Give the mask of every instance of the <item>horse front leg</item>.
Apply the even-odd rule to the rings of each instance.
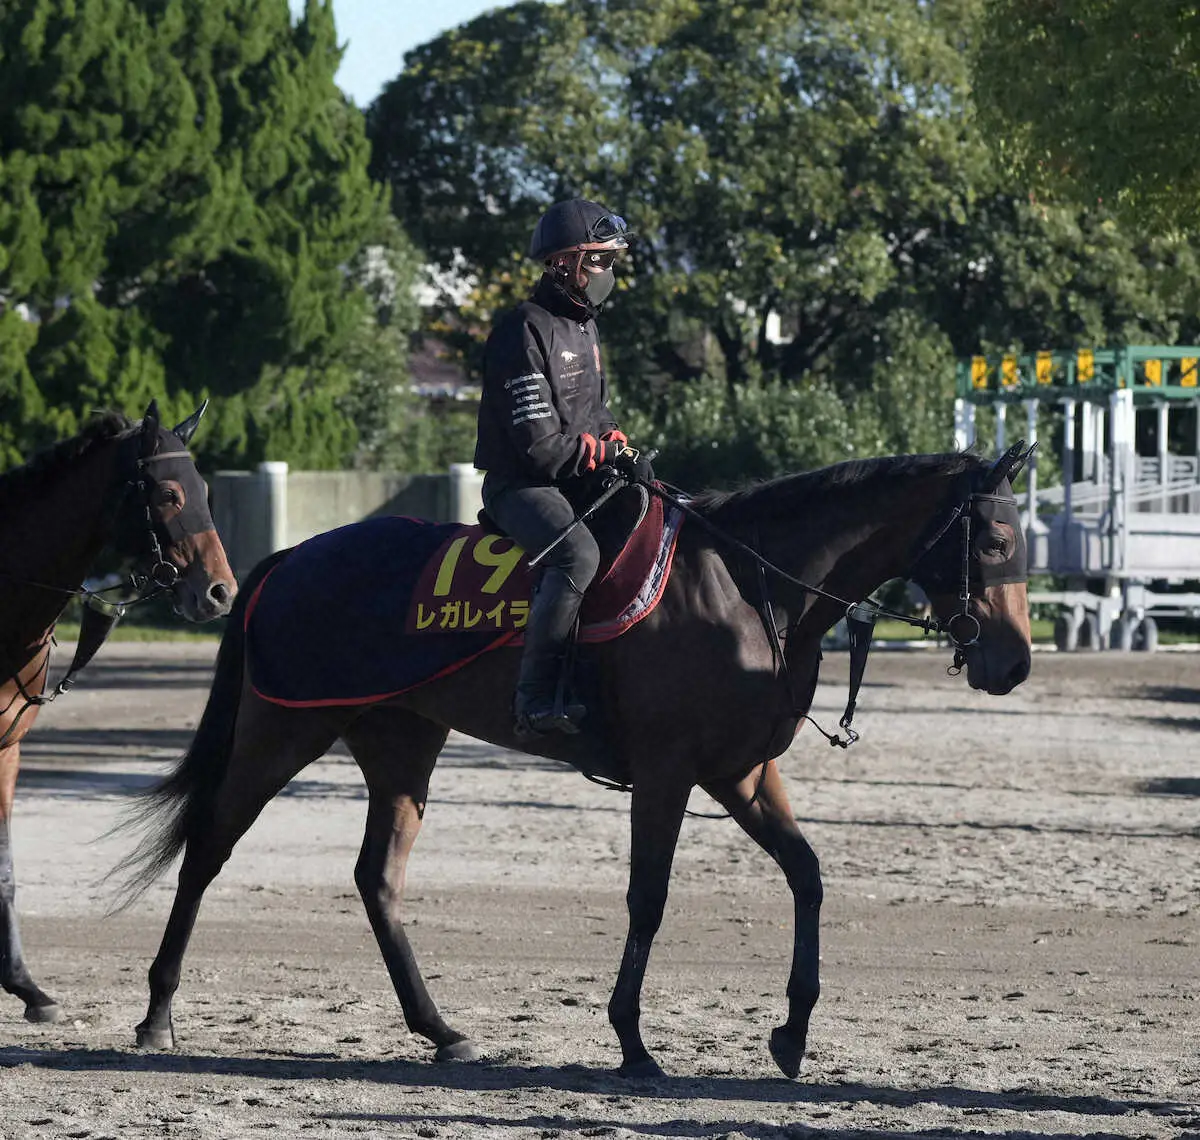
[[[645,1048],[640,1031],[640,996],[653,939],[661,924],[675,848],[691,785],[642,781],[634,784],[631,809],[631,859],[627,901],[629,928],[620,968],[608,1008],[609,1019],[618,1037],[623,1057],[619,1075],[637,1078],[661,1077],[663,1071]]]
[[[62,1012],[58,1003],[42,991],[32,979],[24,960],[15,905],[15,877],[12,856],[9,823],[13,806],[16,780],[19,763],[19,745],[14,744],[0,752],[0,987],[25,1002],[25,1019],[35,1023],[57,1022]]]
[[[786,1022],[771,1033],[770,1050],[781,1071],[791,1079],[797,1076],[804,1053],[810,1017],[819,996],[819,915],[823,892],[818,859],[797,826],[775,760],[770,761],[740,780],[719,781],[703,784],[704,788],[727,809],[745,831],[774,859],[783,871],[794,898],[795,917],[793,960],[787,988],[789,1011]]]

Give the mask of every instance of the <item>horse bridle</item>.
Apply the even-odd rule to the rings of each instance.
[[[889,610],[870,599],[852,601],[801,580],[771,562],[753,546],[734,537],[659,485],[643,484],[699,524],[721,542],[746,554],[755,564],[759,590],[758,608],[775,658],[792,698],[794,720],[808,719],[832,745],[845,748],[857,741],[858,735],[851,726],[876,620],[883,618],[898,621],[922,630],[924,634],[943,634],[954,647],[954,661],[947,671],[956,676],[966,663],[965,650],[982,635],[979,620],[970,612],[972,569],[978,567],[977,579],[986,587],[1004,582],[1025,582],[1027,575],[1025,545],[1015,496],[993,493],[1005,479],[1014,478],[1036,447],[1036,442],[1027,449],[1020,439],[984,472],[963,472],[964,487],[958,492],[956,504],[934,521],[927,536],[917,542],[905,578],[913,579],[922,563],[958,521],[961,532],[959,574],[949,588],[957,587],[961,608],[945,620],[932,615],[922,619]],[[794,619],[781,634],[776,622],[767,577],[768,572],[802,591],[842,605],[849,638],[850,666],[849,698],[839,726],[846,732],[845,738],[826,732],[797,707],[784,644],[804,616]],[[977,503],[992,503],[1013,527],[1016,543],[1013,553],[998,567],[987,567],[971,552],[971,518]],[[936,571],[925,582],[939,585],[946,579]]]
[[[150,568],[143,572],[135,567],[130,573],[130,583],[136,591],[142,591],[152,582],[156,588],[151,592],[141,594],[136,600],[140,602],[174,586],[179,581],[180,571],[177,565],[165,557],[153,517],[151,499],[154,487],[145,472],[150,463],[170,459],[191,458],[190,452],[185,449],[180,451],[166,452],[140,457],[136,462],[137,477],[126,484],[126,488],[135,487],[142,495],[143,513],[150,557]],[[170,537],[179,537],[171,533],[171,524],[167,524]]]
[[[191,458],[190,451],[184,450],[141,456],[134,461],[134,475],[124,481],[108,513],[110,523],[119,517],[131,489],[140,492],[142,499],[142,518],[145,524],[144,531],[139,531],[139,538],[144,537],[149,557],[144,559],[145,569],[135,565],[129,575],[128,583],[133,589],[134,596],[118,603],[122,608],[143,603],[172,587],[181,576],[178,566],[165,557],[152,514],[153,485],[145,473],[146,466],[156,461],[178,458]],[[96,598],[105,605],[118,605],[104,599],[103,594],[123,587],[124,583],[96,590],[83,587],[63,587],[15,575],[0,569],[0,576],[11,582],[73,597]]]
[[[50,693],[33,694],[21,679],[22,667],[8,671],[8,680],[15,681],[18,693],[24,703],[0,739],[0,749],[6,747],[27,709],[51,703],[72,687],[77,673],[89,663],[113,627],[128,607],[146,602],[174,586],[180,576],[179,568],[165,556],[152,513],[153,482],[145,474],[150,463],[167,459],[192,458],[187,449],[140,456],[135,460],[133,476],[125,480],[109,512],[110,523],[118,518],[130,492],[135,489],[141,495],[146,539],[146,570],[136,566],[129,572],[129,584],[135,596],[113,603],[103,596],[110,591],[122,588],[124,584],[93,590],[83,585],[77,588],[62,587],[16,576],[0,569],[0,575],[12,582],[70,596],[83,597],[86,601],[82,614],[80,634],[74,657],[67,671]],[[35,678],[48,666],[50,637],[41,645],[46,651],[46,657]],[[168,535],[174,537],[169,524]]]
[[[937,521],[931,535],[919,545],[918,553],[910,560],[910,569],[903,577],[912,579],[919,565],[937,546],[956,521],[960,522],[962,535],[958,598],[962,603],[962,609],[945,620],[936,617],[918,618],[890,610],[869,599],[853,601],[803,581],[774,564],[751,545],[743,542],[714,524],[684,501],[659,487],[652,487],[652,491],[693,519],[716,538],[750,557],[764,576],[768,572],[804,592],[836,602],[843,607],[848,619],[864,620],[863,611],[869,612],[875,621],[881,618],[898,621],[922,630],[926,634],[943,634],[959,650],[976,643],[981,631],[978,620],[969,611],[972,566],[976,563],[971,554],[971,508],[976,501],[990,501],[1010,507],[1016,517],[1017,502],[1014,496],[1004,496],[969,488],[944,518]],[[980,563],[979,580],[988,586],[1003,581],[1025,581],[1023,565],[1019,576],[1000,578],[988,573]],[[968,637],[955,634],[954,625],[964,619],[973,623],[974,630]]]
[[[979,620],[970,612],[971,588],[973,576],[986,588],[1001,584],[1027,581],[1027,557],[1017,501],[1014,495],[1004,495],[977,489],[972,485],[965,492],[946,520],[937,527],[930,539],[923,544],[905,576],[908,580],[918,580],[924,589],[931,585],[944,585],[948,590],[957,585],[960,610],[946,619],[929,623],[927,630],[944,634],[955,648],[955,660],[950,672],[959,673],[965,661],[963,650],[978,641],[981,631]],[[1015,539],[1013,551],[995,567],[971,556],[971,522],[977,504],[992,505],[991,513],[1011,527]],[[959,572],[955,583],[937,571],[921,583],[918,577],[920,564],[929,556],[956,521],[960,524],[961,536]],[[924,625],[902,615],[887,614],[886,616]],[[955,632],[956,624],[969,623],[966,632]]]
[[[792,704],[792,716],[797,723],[804,718],[833,746],[847,748],[860,738],[852,726],[857,700],[871,646],[875,622],[883,617],[921,628],[927,637],[931,633],[943,634],[954,648],[954,659],[946,672],[958,676],[966,662],[966,648],[978,641],[981,633],[980,621],[970,612],[972,567],[979,566],[978,578],[985,587],[1003,581],[1024,581],[1026,576],[1024,542],[1015,498],[975,489],[975,474],[968,476],[969,484],[945,518],[936,520],[929,536],[921,542],[904,578],[914,580],[921,563],[935,550],[957,521],[960,526],[961,537],[958,588],[959,610],[944,620],[931,615],[921,620],[889,610],[870,599],[852,602],[784,573],[756,553],[760,598],[759,611]],[[825,731],[795,699],[795,688],[786,654],[786,642],[805,615],[795,618],[781,634],[776,623],[765,571],[769,568],[803,590],[843,604],[849,651],[849,691],[845,710],[838,723],[845,736]],[[971,519],[976,502],[996,502],[1016,523],[1017,548],[1004,565],[1014,564],[1012,577],[1002,577],[986,571],[981,561],[971,557]],[[935,572],[935,577],[925,579],[929,585],[939,584],[946,579]],[[965,630],[960,627],[963,622],[970,623]]]

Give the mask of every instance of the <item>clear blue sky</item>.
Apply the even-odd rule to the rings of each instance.
[[[367,107],[386,83],[400,72],[406,52],[451,28],[461,24],[490,9],[507,6],[513,0],[333,0],[339,43],[346,45],[337,80],[339,86],[361,107]],[[294,14],[303,11],[305,0],[288,0]]]

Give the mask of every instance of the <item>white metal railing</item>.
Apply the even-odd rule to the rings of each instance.
[[[1152,510],[1157,508],[1165,513],[1200,513],[1200,481],[1195,477],[1180,477],[1176,475],[1169,483],[1139,479],[1129,491],[1127,501],[1132,510]],[[1071,484],[1071,505],[1073,514],[1096,515],[1104,513],[1109,507],[1112,496],[1112,484],[1087,481]],[[1038,490],[1038,514],[1055,513],[1063,509],[1065,498],[1064,488],[1060,485]]]

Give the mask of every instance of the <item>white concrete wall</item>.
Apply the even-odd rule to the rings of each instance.
[[[391,514],[445,521],[473,522],[481,506],[482,476],[468,465],[456,464],[445,474],[409,475],[375,472],[290,471],[286,463],[264,463],[255,471],[219,471],[210,481],[213,517],[235,574],[242,579],[259,561],[273,551],[296,544],[319,533],[372,516]]]

